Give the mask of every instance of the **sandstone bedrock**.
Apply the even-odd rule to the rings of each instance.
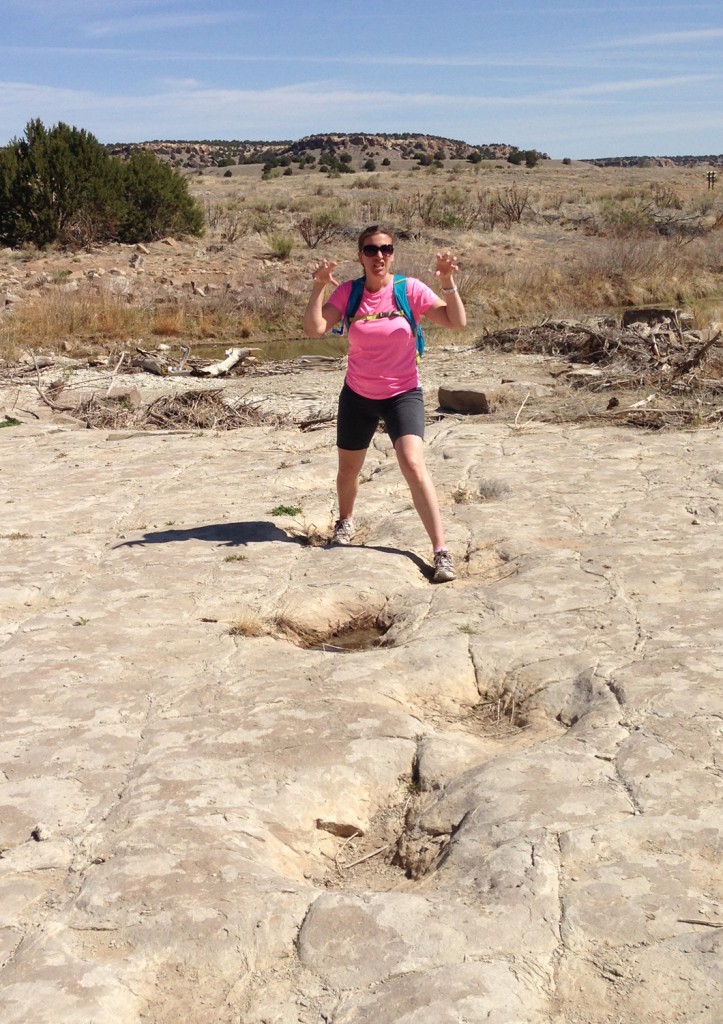
[[[646,433],[623,428],[503,422],[457,416],[429,423],[427,451],[460,575],[454,584],[430,585],[428,545],[386,438],[378,434],[365,467],[358,508],[358,542],[345,549],[315,543],[333,523],[334,430],[256,425],[224,433],[87,430],[61,417],[29,418],[0,432],[0,701],[0,1020],[5,1024],[483,1024],[719,1024],[723,1005],[723,876],[721,871],[723,679],[723,481],[721,431]],[[316,641],[363,622],[379,627],[379,643],[344,653]],[[281,505],[302,509],[298,514],[271,514]]]

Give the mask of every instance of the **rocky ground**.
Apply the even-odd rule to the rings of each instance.
[[[449,585],[430,584],[427,543],[385,435],[378,435],[362,475],[357,543],[348,549],[322,546],[333,518],[334,432],[329,417],[342,372],[336,363],[253,372],[223,387],[259,415],[234,431],[93,429],[42,401],[32,379],[0,387],[7,428],[0,430],[0,670],[3,679],[0,790],[0,1017],[5,1024],[318,1024],[661,1024],[719,1024],[723,990],[721,606],[723,495],[721,429],[649,432],[605,422],[542,423],[535,404],[572,401],[546,361],[448,351],[427,355],[428,456],[461,577]],[[493,415],[443,415],[436,407],[437,387],[457,381],[498,391],[510,379]],[[162,383],[138,374],[130,383],[147,399]],[[110,376],[83,384],[108,394]]]

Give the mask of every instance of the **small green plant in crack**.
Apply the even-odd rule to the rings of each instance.
[[[228,555],[224,558],[224,562],[230,562],[245,561],[247,560],[247,556],[243,554],[232,554]]]
[[[287,505],[281,504],[272,509],[270,514],[273,516],[297,516],[301,514],[303,510],[299,507],[294,505]]]
[[[73,622],[73,626],[84,626],[88,624],[90,620],[87,618],[81,616]]]
[[[11,416],[7,416],[0,423],[0,428],[9,427],[20,425],[21,421]]]
[[[9,534],[0,535],[0,539],[12,540],[16,540],[31,539],[31,534],[15,531]]]
[[[468,623],[458,625],[459,631],[468,635],[475,635],[476,631],[475,627]]]

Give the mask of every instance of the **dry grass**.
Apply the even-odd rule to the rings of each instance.
[[[468,481],[460,482],[450,494],[455,504],[466,504],[479,503],[504,498],[512,492],[510,487],[506,482],[487,479],[483,479],[476,485]]]
[[[260,289],[260,301],[252,313],[245,305],[212,295],[195,304],[155,302],[150,298],[128,301],[108,293],[88,288],[64,295],[43,293],[18,306],[12,317],[0,322],[0,352],[6,358],[15,358],[28,349],[59,349],[72,356],[85,356],[108,350],[116,344],[133,338],[178,339],[191,343],[214,339],[244,339],[250,337],[258,318],[268,315],[262,305],[267,289],[262,285]]]
[[[250,612],[242,614],[231,623],[228,631],[230,636],[239,637],[259,637],[267,634],[268,630],[263,621],[256,615]]]
[[[379,645],[380,639],[387,630],[388,624],[382,623],[378,617],[372,614],[362,615],[354,619],[323,629],[317,629],[297,621],[294,616],[285,611],[281,611],[274,617],[273,624],[278,634],[303,649],[334,651],[345,650],[349,651],[370,649]]]
[[[107,343],[138,335],[147,323],[148,311],[144,307],[130,304],[122,297],[88,288],[82,288],[75,292],[63,292],[54,289],[36,294],[29,301],[18,304],[12,315],[2,322],[0,329],[0,339],[3,343],[3,354],[10,350],[18,352],[28,348],[60,347],[74,355],[88,354],[95,342]]]
[[[399,235],[397,269],[433,283],[434,251],[448,247],[461,255],[459,285],[469,313],[468,337],[503,326],[539,321],[543,317],[577,317],[644,303],[677,304],[692,310],[699,325],[720,317],[723,306],[723,199],[706,191],[704,170],[697,168],[605,168],[545,162],[532,171],[503,164],[448,164],[444,170],[414,168],[406,162],[390,169],[330,178],[311,172],[263,181],[252,171],[231,179],[210,175],[190,179],[206,209],[207,234],[201,242],[180,243],[175,249],[152,246],[141,275],[127,270],[128,294],[115,293],[105,278],[92,282],[81,278],[75,291],[68,290],[68,272],[79,261],[70,254],[26,252],[0,258],[21,267],[23,275],[45,274],[46,284],[0,319],[0,357],[15,359],[22,350],[60,348],[79,355],[135,339],[176,339],[187,344],[230,338],[301,338],[300,314],[307,297],[311,267],[323,255],[338,260],[340,278],[358,273],[354,255],[356,234],[366,223],[388,223]],[[107,258],[95,253],[81,257],[84,267],[130,261],[131,247],[115,247]],[[309,251],[309,224],[334,225],[332,234]],[[284,260],[272,260],[273,237],[292,242]]]

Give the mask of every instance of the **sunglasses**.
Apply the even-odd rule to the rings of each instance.
[[[378,253],[385,257],[393,255],[395,247],[391,244],[376,245],[372,244],[367,244],[363,246],[361,251],[364,256],[369,257],[375,257]]]

